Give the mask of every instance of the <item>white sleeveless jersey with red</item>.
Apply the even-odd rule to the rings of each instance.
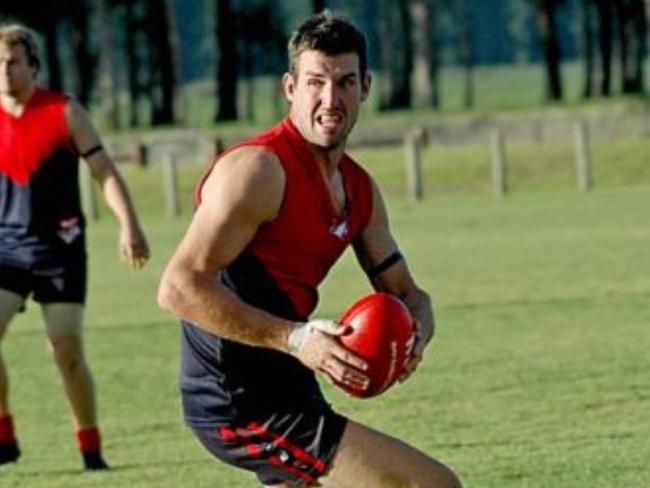
[[[284,119],[281,123],[229,149],[245,146],[262,146],[279,158],[285,173],[286,183],[283,202],[278,216],[271,222],[261,226],[248,246],[221,274],[221,281],[247,303],[289,320],[306,320],[319,302],[317,288],[348,245],[354,242],[368,223],[372,210],[372,187],[368,174],[348,156],[344,155],[339,165],[346,194],[345,212],[338,212],[312,153],[304,139],[288,119]],[[264,406],[270,408],[274,404],[310,405],[315,400],[324,402],[312,371],[289,355],[263,348],[255,348],[219,338],[183,321],[183,354],[181,382],[186,419],[189,424],[198,427],[216,424],[241,412]],[[196,199],[199,206],[202,186],[207,174],[197,187]]]

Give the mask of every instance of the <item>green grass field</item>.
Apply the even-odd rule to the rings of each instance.
[[[426,153],[427,200],[417,205],[403,199],[400,150],[360,151],[358,157],[375,163],[373,169],[387,192],[393,227],[418,281],[434,295],[439,326],[436,341],[416,377],[374,400],[353,400],[325,385],[328,396],[340,411],[406,440],[455,467],[468,488],[609,488],[650,486],[650,376],[650,219],[650,164],[640,143],[625,141],[596,147],[596,190],[582,195],[573,188],[570,150],[558,146],[541,152],[529,147],[515,148],[521,163],[514,172],[513,194],[502,200],[491,197],[484,155],[470,148],[433,149]],[[12,372],[12,403],[23,454],[19,464],[0,467],[0,487],[24,488],[87,487],[206,487],[241,488],[258,486],[250,475],[219,464],[200,448],[182,424],[177,386],[178,330],[175,320],[156,309],[155,292],[161,269],[188,223],[189,205],[180,220],[161,216],[160,175],[155,169],[130,169],[125,172],[143,216],[154,253],[148,267],[139,273],[117,263],[115,222],[105,216],[90,226],[90,286],[86,334],[88,353],[97,380],[106,455],[115,469],[108,473],[82,474],[72,437],[69,417],[55,370],[47,355],[38,307],[32,306],[14,322],[2,348]],[[354,298],[370,290],[351,256],[347,254],[324,283],[318,314],[335,318]],[[186,196],[200,167],[191,167],[180,176]]]

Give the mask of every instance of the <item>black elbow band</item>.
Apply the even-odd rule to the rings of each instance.
[[[378,264],[366,270],[366,273],[369,278],[373,278],[377,276],[385,271],[398,262],[403,259],[403,257],[400,251],[396,250],[384,260]]]
[[[101,144],[97,144],[99,145],[94,146],[86,151],[79,155],[83,158],[86,159],[98,152],[102,150],[103,150],[103,146]]]

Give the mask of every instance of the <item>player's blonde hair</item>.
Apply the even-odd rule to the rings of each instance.
[[[12,47],[18,45],[23,45],[27,55],[28,61],[30,66],[35,67],[37,71],[40,69],[41,64],[38,44],[36,41],[36,34],[31,30],[23,25],[16,23],[0,25],[0,43]]]

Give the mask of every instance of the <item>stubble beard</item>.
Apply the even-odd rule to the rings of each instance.
[[[312,144],[326,151],[331,151],[340,149],[345,147],[348,137],[354,126],[356,121],[354,121],[350,124],[344,124],[339,131],[331,135],[320,131],[317,128],[317,123],[312,124],[312,130],[315,136]]]

